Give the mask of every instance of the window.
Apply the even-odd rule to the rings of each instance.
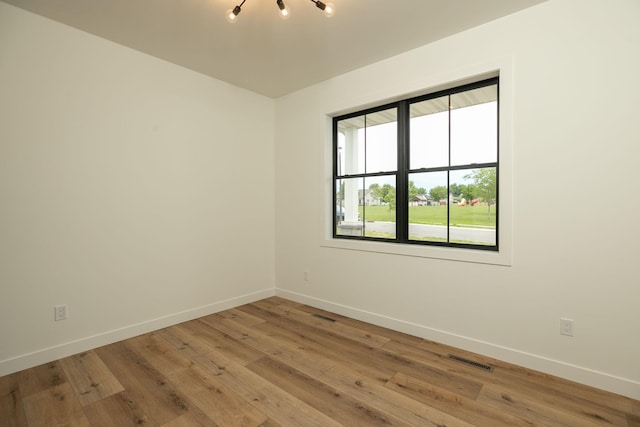
[[[333,238],[378,241],[491,250],[498,251],[498,181],[499,173],[498,150],[498,91],[499,81],[497,77],[333,118]]]

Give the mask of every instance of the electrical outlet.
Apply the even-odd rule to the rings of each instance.
[[[574,319],[562,318],[560,320],[560,334],[563,335],[570,336],[574,336]]]
[[[307,282],[309,281],[309,273],[308,271],[304,271],[303,273],[304,281]]]
[[[65,304],[65,305],[54,306],[54,320],[57,321],[65,320],[67,317],[67,305]]]

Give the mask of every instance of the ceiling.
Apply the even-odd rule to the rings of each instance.
[[[5,2],[151,55],[269,97],[275,98],[333,77],[493,20],[545,1],[535,0],[332,0],[336,7],[335,17],[328,18],[309,0],[284,0],[292,15],[287,21],[279,18],[276,0],[246,0],[235,24],[225,21],[225,11],[234,7],[242,0],[2,0]]]

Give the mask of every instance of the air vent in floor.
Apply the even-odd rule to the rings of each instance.
[[[447,358],[459,362],[464,363],[471,366],[485,370],[489,372],[492,372],[494,368],[493,366],[474,361],[457,356],[451,354],[447,354]]]
[[[337,321],[336,320],[329,317],[318,314],[313,314],[310,316],[314,317],[329,321],[333,322]]]

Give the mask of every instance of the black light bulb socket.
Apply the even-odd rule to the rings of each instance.
[[[233,10],[232,12],[234,16],[238,16],[241,11],[241,7],[238,5],[236,5]]]
[[[326,4],[319,0],[315,1],[316,6],[320,9],[324,11],[326,8]]]
[[[276,1],[278,6],[281,11],[285,9],[286,7],[283,1],[284,0],[278,0]]]

